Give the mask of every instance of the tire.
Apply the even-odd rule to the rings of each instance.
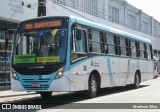
[[[42,92],[38,93],[40,94],[42,98],[50,98],[52,96],[52,92]]]
[[[98,88],[97,83],[96,76],[93,74],[92,74],[89,80],[89,90],[87,92],[87,97],[92,98],[96,97]]]
[[[140,79],[138,74],[136,73],[134,80],[133,88],[136,89],[138,89],[140,86]]]

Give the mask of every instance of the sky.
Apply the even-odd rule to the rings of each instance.
[[[134,6],[139,9],[140,9],[145,13],[151,16],[155,19],[159,21],[160,23],[160,0],[126,0],[128,3]]]

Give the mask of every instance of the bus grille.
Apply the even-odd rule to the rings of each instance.
[[[41,80],[27,79],[22,79],[23,83],[22,86],[27,90],[47,90],[49,87],[49,83],[48,85],[49,81],[50,80]],[[40,84],[40,86],[38,87],[34,87],[30,86],[33,84]]]

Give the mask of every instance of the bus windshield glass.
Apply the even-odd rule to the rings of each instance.
[[[50,28],[50,29],[45,30],[45,29],[34,31],[22,32],[17,34],[15,41],[15,46],[16,44],[13,62],[14,65],[21,64],[34,64],[39,63],[43,64],[50,63],[61,63],[65,61],[66,53],[66,43],[67,29]]]
[[[69,21],[67,17],[48,17],[44,18],[38,18],[30,20],[25,21],[20,23],[17,29],[17,32],[14,39],[14,44],[12,56],[12,63],[13,69],[14,69],[19,73],[28,75],[35,74],[48,74],[52,73],[56,71],[61,67],[65,65],[66,61],[67,45],[68,20]]]

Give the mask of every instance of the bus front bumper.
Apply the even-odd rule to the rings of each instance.
[[[45,90],[44,88],[42,89],[35,88],[29,87],[27,89],[22,86],[21,82],[12,78],[11,79],[11,85],[12,91],[25,91],[36,92],[40,91],[41,92],[45,91],[43,92],[47,91],[56,92],[69,92],[70,90],[70,85],[69,80],[66,76],[62,76],[61,78],[53,80],[49,85],[48,83],[49,87]],[[41,83],[42,85],[43,87],[43,83]]]

